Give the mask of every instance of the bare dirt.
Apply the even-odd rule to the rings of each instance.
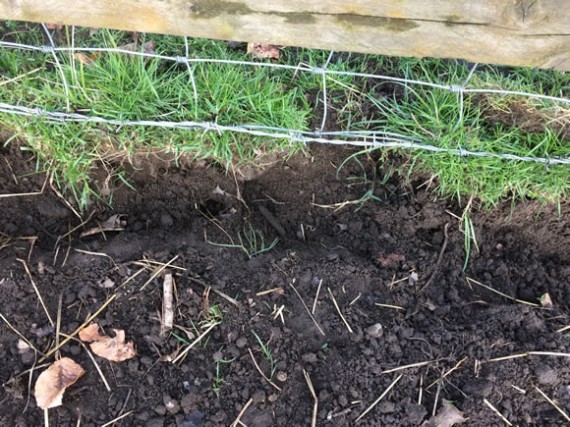
[[[460,208],[454,203],[438,200],[424,188],[403,187],[396,177],[384,177],[373,161],[362,160],[369,181],[363,183],[360,167],[352,162],[337,176],[337,167],[352,152],[342,148],[309,147],[306,154],[274,165],[262,175],[243,182],[209,164],[176,164],[138,157],[128,177],[138,191],[118,187],[112,199],[113,207],[95,202],[80,220],[47,185],[41,195],[0,198],[0,314],[42,353],[54,345],[56,337],[20,260],[24,260],[52,318],[56,320],[61,299],[61,332],[70,334],[113,295],[114,299],[95,320],[108,331],[122,328],[135,343],[139,355],[120,364],[95,357],[112,391],[108,392],[84,348],[73,340],[59,352],[81,364],[87,373],[65,393],[63,405],[49,410],[50,426],[100,426],[124,414],[117,426],[229,426],[238,418],[246,426],[310,426],[314,404],[305,371],[318,397],[317,425],[429,426],[438,424],[432,417],[448,400],[465,415],[461,426],[499,426],[505,424],[486,401],[514,426],[566,426],[564,416],[540,394],[539,389],[570,415],[570,379],[569,338],[558,330],[570,324],[570,206],[551,207],[525,202],[512,211],[510,205],[473,215],[480,251],[474,252],[464,273],[464,237],[459,228]],[[44,417],[29,391],[42,369],[39,354],[18,351],[18,335],[1,320],[0,327],[0,426],[38,426]],[[41,191],[46,176],[34,173],[35,162],[12,145],[0,150],[0,195]],[[162,275],[157,266],[173,260],[167,269],[176,281],[175,326],[171,334],[161,335]],[[276,247],[249,259],[242,250],[212,244],[226,244],[253,229],[262,232],[266,244],[279,237]],[[126,230],[80,237],[81,233],[115,214],[125,215]],[[212,322],[212,307],[218,307],[224,318],[178,363],[169,362]],[[334,205],[360,199],[369,189],[380,200],[359,204]],[[547,292],[553,302],[552,308],[540,307],[539,298]],[[367,414],[361,416],[393,383],[391,390]],[[255,335],[261,339],[273,358],[273,367]],[[466,279],[470,278],[503,293],[504,297]]]

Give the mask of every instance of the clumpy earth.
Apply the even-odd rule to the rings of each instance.
[[[464,272],[465,246],[459,220],[463,210],[453,202],[438,200],[420,179],[413,187],[405,186],[372,161],[349,162],[338,174],[338,167],[353,151],[310,145],[306,152],[244,179],[239,169],[227,173],[206,162],[174,164],[155,155],[135,156],[127,175],[136,192],[106,179],[104,169],[96,172],[100,192],[116,184],[110,206],[97,201],[78,217],[35,169],[35,160],[12,144],[0,149],[0,194],[13,196],[0,199],[0,403],[0,426],[38,426],[44,417],[33,396],[33,383],[55,356],[43,361],[41,354],[22,348],[17,331],[43,354],[58,340],[31,282],[35,284],[52,319],[60,318],[60,333],[70,334],[113,297],[94,320],[108,333],[120,328],[136,344],[137,356],[121,363],[94,357],[109,385],[109,392],[85,348],[74,339],[60,348],[59,357],[71,357],[88,372],[64,394],[63,405],[49,410],[50,426],[308,426],[314,416],[318,426],[449,426],[441,409],[459,410],[456,426],[536,425],[563,426],[570,411],[570,341],[563,328],[570,324],[570,207],[522,203],[513,210],[508,203],[492,211],[472,213],[480,252],[473,250]],[[161,330],[164,274],[171,274],[175,280],[174,325],[171,331]],[[118,213],[124,229],[84,235]],[[171,362],[193,344],[182,360]]]

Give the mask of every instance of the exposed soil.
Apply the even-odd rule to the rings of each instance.
[[[512,213],[509,203],[492,212],[473,214],[480,251],[472,254],[465,273],[464,237],[454,216],[462,213],[454,203],[436,200],[426,189],[409,189],[375,171],[373,162],[363,161],[369,181],[349,179],[362,175],[357,164],[349,164],[337,178],[337,166],[352,152],[342,148],[309,147],[308,153],[274,165],[262,175],[245,182],[206,164],[177,166],[141,156],[128,177],[138,191],[120,188],[113,195],[113,210],[101,203],[90,206],[84,226],[48,184],[40,196],[0,198],[0,313],[41,352],[53,347],[56,337],[20,260],[25,260],[52,317],[56,318],[61,297],[61,332],[71,333],[113,295],[117,296],[96,319],[105,329],[124,329],[139,351],[137,357],[119,364],[96,358],[112,392],[108,392],[85,350],[74,341],[62,347],[60,355],[72,357],[88,372],[66,392],[62,406],[48,410],[51,426],[98,426],[126,414],[115,426],[230,426],[251,399],[240,420],[247,426],[305,426],[311,423],[314,402],[303,371],[309,376],[318,399],[317,425],[350,426],[399,378],[382,400],[357,422],[359,426],[433,426],[432,413],[448,401],[465,414],[462,426],[501,426],[504,421],[484,403],[489,402],[513,425],[563,426],[565,418],[537,391],[537,387],[557,403],[560,409],[570,414],[570,366],[568,357],[528,352],[570,353],[570,339],[558,330],[570,323],[570,206],[542,207],[533,203],[522,204]],[[45,367],[27,372],[35,363],[34,352],[19,353],[17,334],[2,321],[0,325],[0,426],[38,426],[44,416],[28,389]],[[35,162],[12,146],[0,150],[0,194],[35,192],[41,189],[46,177],[33,173]],[[162,275],[139,261],[166,263],[177,257],[166,270],[174,274],[177,294],[174,333],[161,336]],[[267,247],[274,238],[280,238],[275,248],[247,260],[243,250],[208,243],[227,244],[252,229],[262,231]],[[189,334],[205,320],[209,308],[218,305],[224,318],[179,364],[167,360],[194,340]],[[81,238],[79,233],[116,213],[126,215],[127,229]],[[254,333],[267,345],[275,362],[271,386],[254,366],[252,355],[267,377],[272,368]],[[381,201],[321,207],[360,199],[370,189]],[[553,308],[529,306],[546,293],[553,299]],[[519,301],[509,299],[466,280],[473,279]],[[111,289],[100,286],[106,277],[115,284]],[[523,355],[496,362],[492,358]],[[237,306],[216,291],[237,300]],[[308,314],[314,308],[314,322]]]

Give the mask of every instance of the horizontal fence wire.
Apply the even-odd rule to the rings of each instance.
[[[4,41],[0,41],[0,47],[5,48],[41,52],[52,56],[62,78],[67,98],[65,112],[42,109],[4,103],[0,103],[0,113],[32,117],[55,123],[83,123],[102,124],[119,127],[156,127],[160,128],[222,133],[227,132],[243,134],[274,139],[287,140],[292,143],[314,143],[359,146],[367,149],[390,148],[420,150],[438,153],[445,153],[457,156],[488,157],[516,161],[541,163],[547,166],[559,164],[570,165],[570,157],[540,157],[522,156],[509,153],[496,153],[469,150],[461,147],[453,148],[439,147],[428,143],[420,138],[384,131],[354,130],[324,131],[328,109],[327,88],[327,76],[343,76],[381,80],[409,87],[414,85],[447,91],[458,94],[460,107],[458,125],[463,119],[464,94],[486,94],[525,97],[545,101],[570,105],[570,99],[547,95],[498,89],[470,88],[468,84],[478,65],[472,67],[465,81],[457,85],[448,85],[425,81],[383,75],[337,70],[332,70],[327,68],[332,57],[332,51],[323,67],[317,67],[302,63],[296,65],[211,58],[194,58],[189,56],[188,39],[184,37],[185,47],[185,56],[171,56],[119,48],[93,47],[56,47],[46,27],[44,25],[50,44],[38,46]],[[58,53],[111,53],[148,58],[185,64],[189,73],[195,102],[198,96],[192,67],[197,64],[223,64],[250,67],[261,67],[322,75],[323,113],[322,122],[319,130],[313,131],[247,124],[223,125],[209,121],[185,121],[119,120],[70,112],[69,99],[69,88],[60,62],[58,58]]]

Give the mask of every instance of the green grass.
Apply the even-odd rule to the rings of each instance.
[[[205,63],[192,65],[196,93],[185,64],[106,53],[93,55],[89,65],[68,53],[59,56],[68,88],[71,111],[113,120],[198,121],[216,122],[221,125],[251,124],[303,130],[308,130],[322,89],[322,76],[288,70]],[[570,120],[570,108],[532,99],[497,95],[466,95],[462,118],[458,95],[447,91],[417,86],[407,87],[379,80],[346,76],[328,76],[327,83],[329,113],[337,115],[337,128],[354,130],[371,129],[401,133],[440,147],[537,157],[568,157],[570,142],[560,136]],[[0,113],[0,125],[26,142],[21,148],[33,151],[38,157],[38,171],[49,171],[60,188],[74,197],[81,209],[99,195],[91,179],[92,170],[103,161],[114,183],[128,184],[113,158],[146,150],[161,150],[195,158],[207,158],[226,166],[252,161],[262,152],[277,151],[289,155],[301,148],[300,144],[240,134],[164,129],[152,127],[122,127],[75,123],[55,124],[39,119]],[[398,168],[403,177],[430,174],[440,195],[462,201],[473,196],[489,208],[505,198],[515,200],[531,198],[554,203],[569,194],[570,168],[565,165],[552,165],[487,158],[468,157],[424,151],[393,150],[410,159]],[[63,111],[67,101],[66,88],[50,54],[0,48],[0,102]],[[336,54],[328,65],[331,70],[377,73],[450,85],[462,82],[469,75],[469,67],[461,61],[394,58],[374,55]],[[481,66],[470,81],[470,87],[522,91],[569,97],[570,93],[570,74],[543,70]],[[244,48],[232,49],[226,43],[200,39],[189,39],[189,54],[195,58],[251,60]],[[102,30],[90,34],[88,29],[78,29],[74,36],[76,46],[119,47],[132,42],[132,36],[125,32]],[[40,46],[46,43],[38,26],[8,22],[2,25],[3,39]],[[290,65],[305,64],[321,67],[329,57],[329,52],[306,49],[286,48],[277,62]],[[154,41],[156,53],[171,56],[184,55],[184,38],[174,36],[142,35],[140,42]],[[70,45],[72,34],[67,29],[58,33],[57,45]],[[539,130],[521,126],[504,117],[537,122]],[[240,244],[246,248],[251,245],[246,235]],[[372,193],[364,193],[363,201],[371,199]],[[394,165],[384,164],[384,169],[395,169]],[[385,149],[379,157],[387,159]]]

